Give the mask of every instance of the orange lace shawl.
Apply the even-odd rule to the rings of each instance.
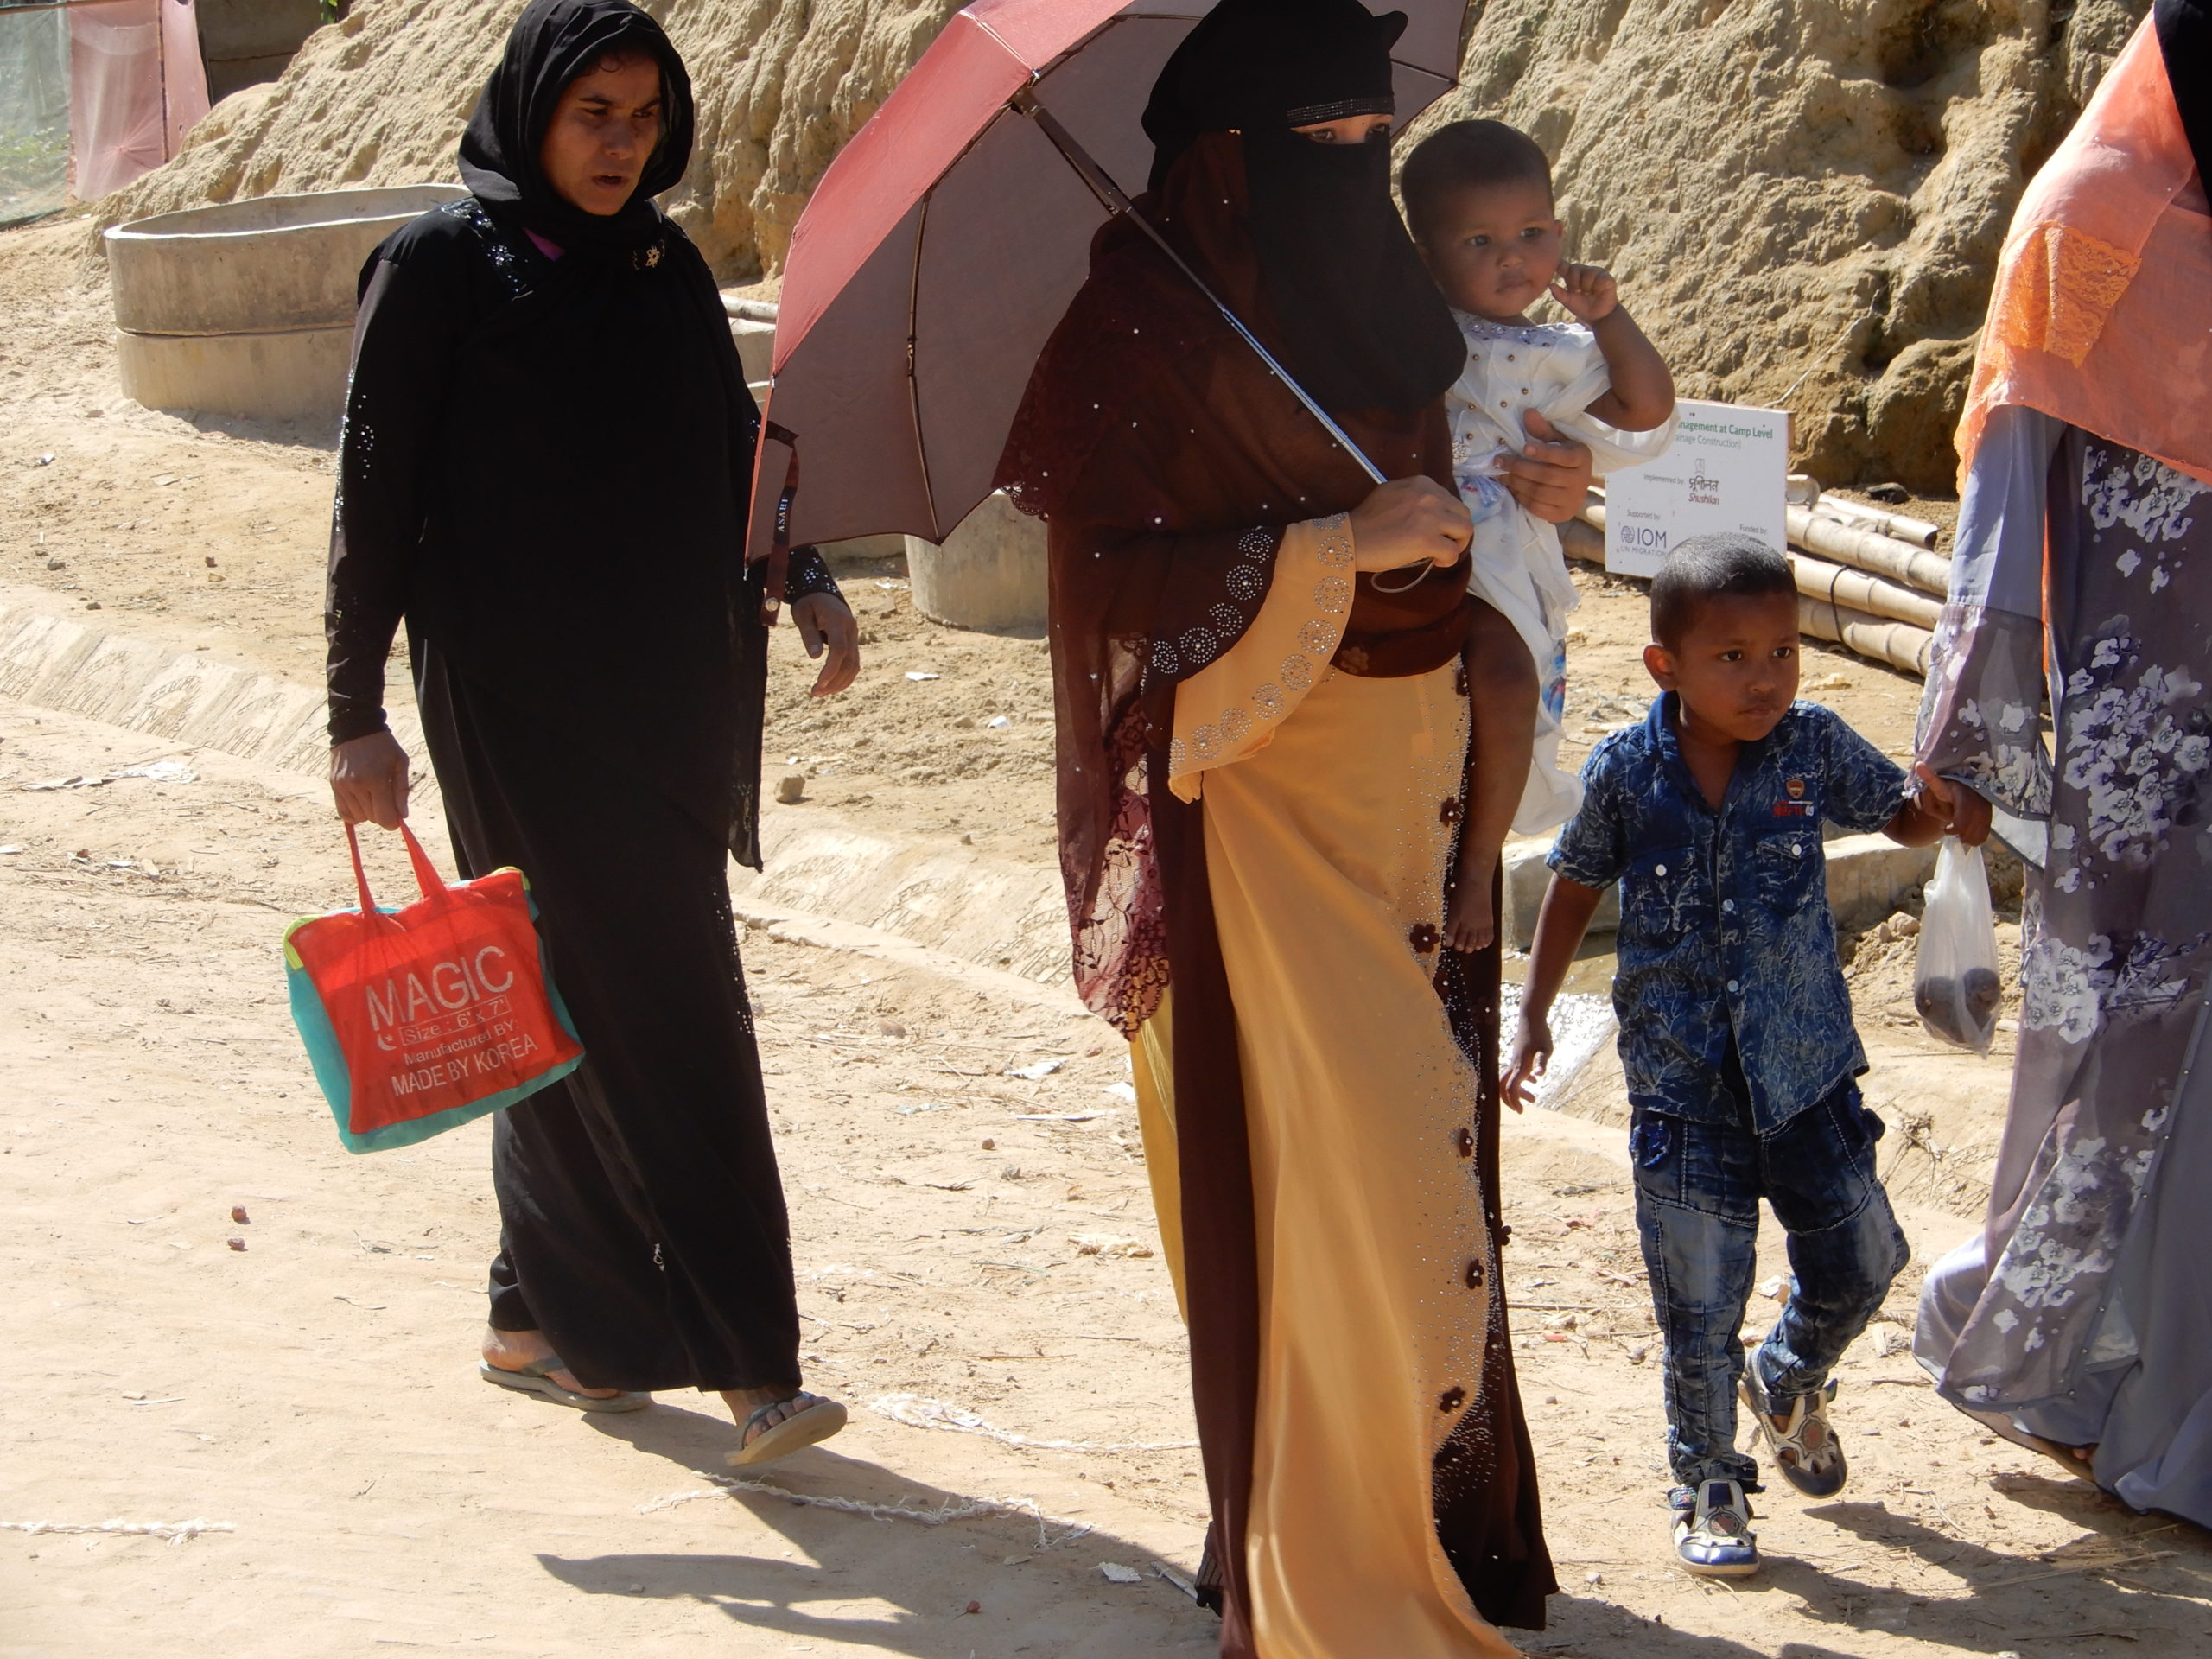
[[[2147,16],[2067,137],[2029,185],[2006,238],[1957,441],[1962,485],[1990,412],[2001,405],[2026,405],[2152,456],[2196,479],[2212,483],[2212,223],[2152,21]]]

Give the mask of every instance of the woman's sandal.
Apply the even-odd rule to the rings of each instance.
[[[480,1360],[480,1373],[486,1381],[506,1389],[532,1393],[583,1412],[629,1412],[641,1409],[653,1403],[651,1393],[626,1391],[600,1398],[563,1387],[550,1378],[550,1372],[568,1369],[558,1356],[550,1356],[514,1370],[495,1366]]]
[[[848,1412],[842,1404],[802,1391],[797,1395],[764,1405],[749,1414],[741,1430],[741,1448],[726,1454],[726,1464],[736,1468],[772,1461],[834,1436],[848,1424]],[[770,1414],[792,1404],[796,1401],[812,1401],[779,1422],[756,1429]]]
[[[1965,1412],[2003,1439],[2048,1458],[2079,1478],[2097,1485],[2093,1460],[2097,1448],[2094,1446],[2069,1446],[2029,1432],[2017,1426],[2006,1414],[1971,1409]]]
[[[2024,1432],[2019,1438],[2022,1444],[2058,1464],[2076,1478],[2094,1484],[2099,1484],[2094,1466],[2094,1446],[2074,1447]]]

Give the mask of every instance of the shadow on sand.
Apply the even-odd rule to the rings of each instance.
[[[538,1556],[547,1572],[584,1594],[680,1598],[712,1605],[735,1624],[798,1642],[842,1643],[923,1659],[1033,1654],[1059,1659],[1125,1659],[1212,1651],[1218,1624],[1154,1571],[1151,1549],[1125,1537],[1030,1514],[979,1515],[929,1525],[824,1505],[823,1498],[929,1513],[1014,1493],[954,1492],[925,1485],[872,1462],[817,1447],[754,1477],[774,1491],[738,1491],[686,1501],[738,1504],[783,1539],[790,1553]],[[1576,1659],[1851,1659],[1871,1635],[1990,1659],[2007,1651],[2089,1653],[2107,1637],[2136,1659],[2189,1659],[2212,1650],[2212,1534],[2167,1516],[2138,1515],[2084,1482],[2012,1474],[2001,1482],[2009,1497],[2101,1535],[2043,1560],[1975,1541],[1948,1516],[1942,1527],[1868,1501],[1833,1503],[1805,1511],[1836,1528],[1836,1549],[1883,1572],[1771,1553],[1760,1575],[1711,1589],[1761,1607],[1767,1632],[1778,1619],[1802,1629],[1804,1640],[1745,1639],[1682,1631],[1587,1593],[1555,1596],[1547,1631],[1508,1633],[1529,1654]],[[709,1491],[696,1471],[721,1470],[730,1426],[718,1416],[665,1408],[631,1416],[592,1419],[593,1427],[683,1471],[683,1491]],[[1114,1586],[1098,1570],[1108,1560],[1139,1569],[1141,1583]],[[1921,1569],[1916,1589],[1866,1581],[1897,1578],[1899,1565]]]
[[[774,1491],[741,1490],[683,1499],[698,1509],[736,1503],[785,1541],[758,1554],[696,1553],[537,1557],[548,1573],[584,1594],[683,1599],[714,1606],[734,1624],[799,1643],[841,1643],[924,1659],[1033,1654],[1059,1659],[1140,1659],[1140,1656],[1211,1653],[1218,1623],[1154,1571],[1153,1548],[1122,1536],[1031,1512],[958,1514],[980,1498],[1019,1503],[1020,1492],[954,1492],[921,1484],[878,1464],[817,1446],[760,1471],[734,1471]],[[697,1471],[721,1471],[732,1435],[728,1420],[664,1406],[645,1413],[589,1420],[593,1427],[683,1471],[670,1495],[712,1492]],[[836,1508],[823,1500],[951,1516],[931,1523]],[[1124,1564],[1144,1575],[1136,1584],[1109,1583],[1100,1563]]]
[[[1843,1633],[1909,1639],[1928,1649],[1967,1655],[2094,1653],[2107,1637],[2134,1659],[2193,1659],[2212,1650],[2212,1614],[2204,1603],[2212,1585],[2212,1533],[2165,1516],[2137,1514],[2085,1482],[2029,1475],[2003,1477],[2003,1489],[2013,1500],[2058,1515],[2099,1536],[2042,1558],[1992,1548],[1885,1507],[1880,1501],[1832,1503],[1803,1511],[1837,1528],[1837,1550],[1870,1561],[1888,1554],[1893,1565],[1922,1568],[1920,1590],[1862,1582],[1853,1570],[1772,1552],[1755,1579],[1713,1583],[1711,1593],[1764,1603],[1761,1622],[1770,1631],[1777,1617],[1797,1623],[1810,1639],[1757,1643],[1678,1631],[1602,1601],[1563,1594],[1552,1601],[1550,1630],[1516,1637],[1528,1653],[1573,1659],[1846,1659],[1868,1651],[1864,1641],[1844,1641]]]

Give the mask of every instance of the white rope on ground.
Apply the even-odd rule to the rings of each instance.
[[[1012,1446],[1094,1454],[1194,1449],[1200,1444],[1195,1440],[1178,1442],[1097,1444],[1052,1440],[1036,1440],[996,1427],[974,1414],[936,1400],[906,1394],[882,1395],[868,1403],[869,1410],[906,1426],[980,1435]]]
[[[164,1537],[173,1547],[206,1533],[232,1533],[236,1528],[231,1523],[194,1519],[174,1523],[125,1522],[118,1519],[96,1523],[47,1522],[0,1522],[0,1530],[22,1532],[34,1535],[51,1534],[99,1534]]]
[[[1033,1499],[947,1497],[932,1508],[905,1497],[891,1504],[833,1495],[803,1493],[763,1481],[694,1471],[713,1484],[709,1488],[667,1496],[641,1505],[639,1513],[648,1514],[739,1491],[780,1498],[795,1504],[883,1520],[902,1520],[932,1528],[963,1520],[1009,1516],[1033,1517],[1038,1523],[1039,1548],[1050,1549],[1086,1535],[1093,1526],[1045,1515]],[[1066,1529],[1057,1539],[1049,1535],[1048,1525]]]

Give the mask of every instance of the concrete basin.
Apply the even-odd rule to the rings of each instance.
[[[334,431],[342,413],[359,272],[373,248],[407,221],[465,193],[456,185],[424,185],[264,197],[157,216],[110,228],[105,232],[121,384],[125,394],[149,408],[327,424]]]
[[[1046,531],[1042,521],[1020,512],[1001,491],[985,499],[939,546],[910,535],[906,544],[913,601],[918,610],[934,621],[966,629],[989,632],[1028,632],[1046,626],[1048,588]]]
[[[427,210],[466,194],[458,186],[426,185],[257,198],[157,216],[111,227],[105,233],[116,326],[130,333],[174,335],[246,334],[351,324],[359,270],[372,250],[395,230]]]
[[[350,363],[352,327],[350,323],[330,327],[219,335],[165,335],[116,332],[118,374],[124,395],[147,408],[322,425],[334,434],[342,414]]]

